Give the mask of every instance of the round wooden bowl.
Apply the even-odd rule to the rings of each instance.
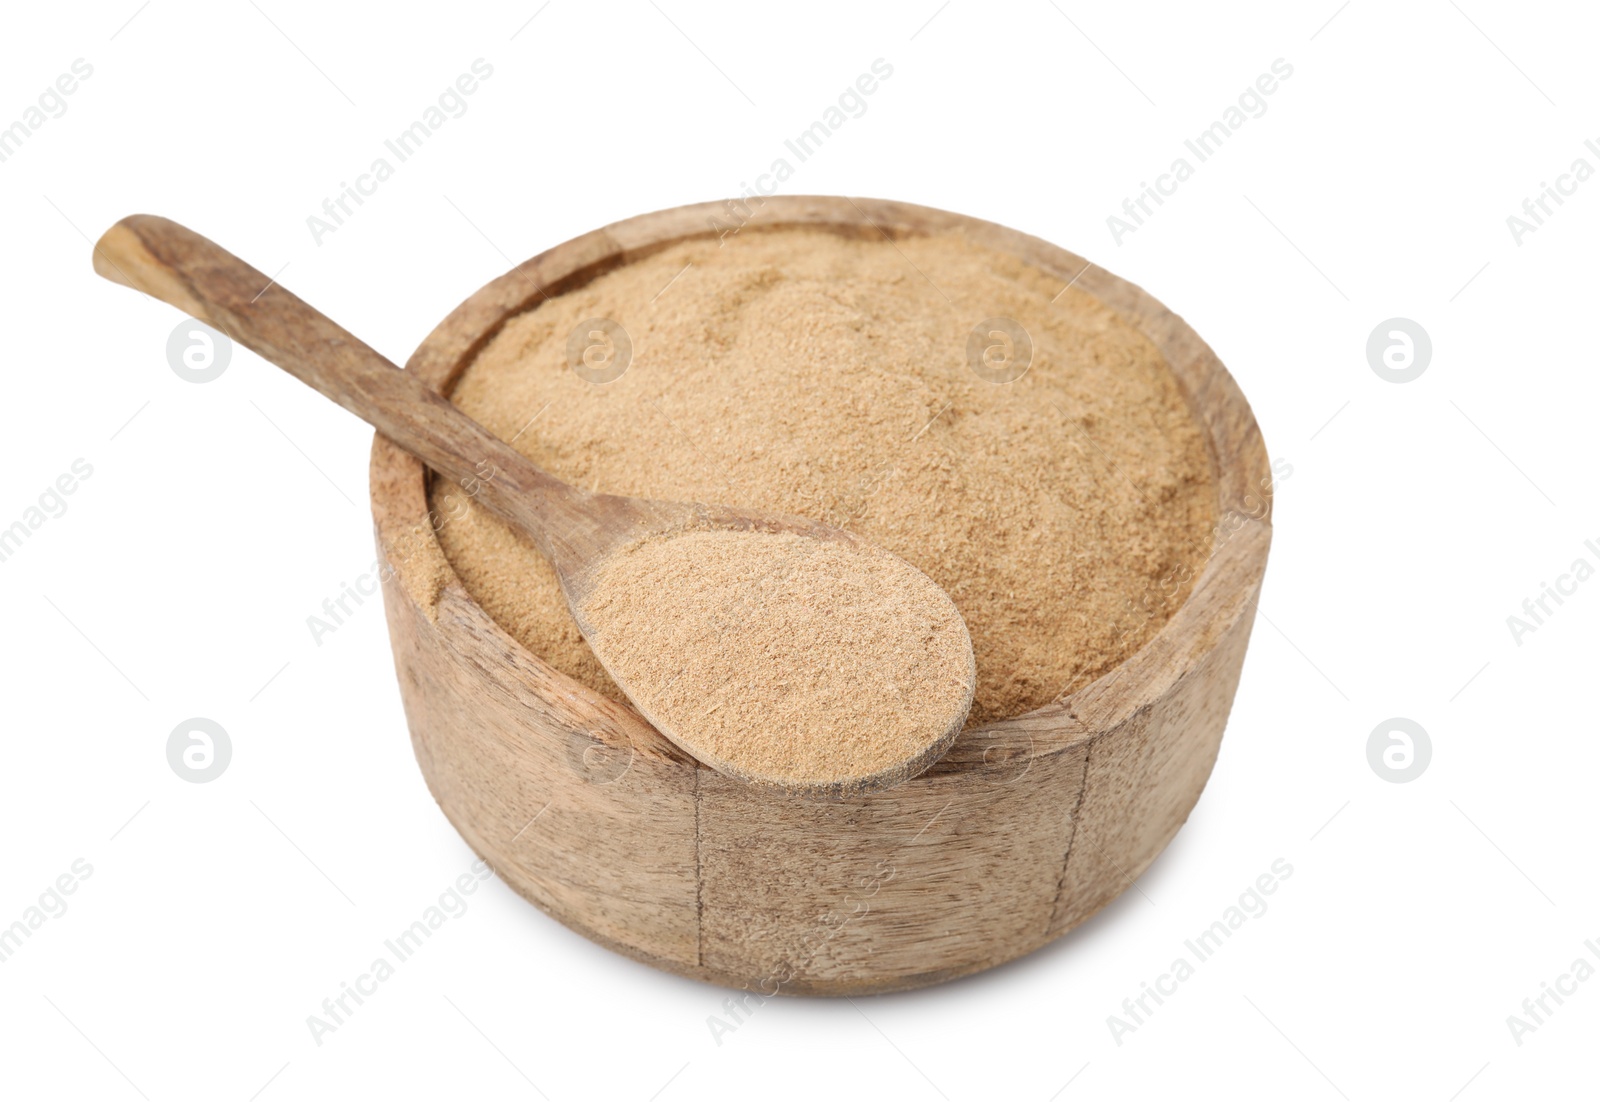
[[[371,494],[392,646],[415,752],[434,798],[469,845],[526,899],[593,941],[665,970],[759,993],[847,995],[915,988],[986,969],[1028,953],[1078,925],[1126,889],[1168,843],[1192,809],[1212,768],[1240,672],[1270,541],[1270,471],[1260,433],[1247,403],[1217,357],[1183,321],[1138,288],[1044,241],[976,219],[907,204],[825,197],[775,197],[749,211],[714,202],[644,215],[586,234],[527,261],[466,299],[419,347],[407,367],[444,393],[507,319],[610,269],[753,215],[741,231],[797,224],[870,239],[950,232],[1018,257],[1095,295],[1156,344],[1185,391],[1209,444],[1217,476],[1219,524],[1213,550],[1185,603],[1144,646],[1117,669],[1060,700],[1018,717],[964,732],[944,758],[919,777],[886,791],[832,803],[774,798],[696,764],[637,715],[557,671],[498,626],[461,586],[434,537],[424,465],[378,436],[371,456]]]

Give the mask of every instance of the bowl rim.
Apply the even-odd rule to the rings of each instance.
[[[1217,488],[1217,519],[1208,556],[1186,599],[1137,651],[1097,679],[1030,711],[966,730],[924,776],[1013,769],[1019,759],[1068,751],[1134,722],[1193,673],[1255,600],[1263,577],[1271,536],[1272,474],[1261,433],[1246,398],[1218,357],[1188,324],[1141,288],[1050,242],[982,219],[893,200],[806,195],[711,201],[667,208],[616,222],[563,242],[517,265],[472,293],[430,331],[405,365],[446,396],[481,349],[514,317],[609,271],[693,238],[804,227],[877,240],[951,233],[1011,255],[1089,292],[1149,339],[1168,363],[1205,437]],[[438,542],[427,496],[429,472],[423,463],[376,433],[370,457],[370,496],[380,557],[406,594],[442,634],[465,630],[519,658],[513,668],[538,672],[535,688],[559,708],[562,699],[603,722],[589,733],[604,742],[626,739],[629,750],[697,766],[627,705],[612,701],[557,669],[505,630],[470,596]],[[448,592],[451,617],[439,617],[440,603]]]

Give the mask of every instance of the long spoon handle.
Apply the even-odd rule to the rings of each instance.
[[[153,215],[133,215],[118,222],[101,237],[94,250],[94,268],[100,275],[153,296],[209,324],[341,405],[432,468],[455,480],[488,507],[528,535],[551,557],[562,534],[587,531],[595,522],[583,506],[588,495],[541,470],[411,374],[400,369],[342,327],[212,241],[173,221]]]

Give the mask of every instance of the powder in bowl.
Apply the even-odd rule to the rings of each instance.
[[[1186,396],[1154,343],[1083,286],[955,234],[885,241],[812,229],[748,229],[735,236],[682,241],[634,259],[512,317],[475,354],[449,392],[452,401],[552,474],[587,489],[674,501],[696,501],[809,518],[846,529],[922,570],[952,597],[971,634],[979,678],[969,724],[982,724],[1035,709],[1108,673],[1148,641],[1185,598],[1211,551],[1217,494],[1212,458]],[[552,667],[614,700],[624,699],[573,623],[551,569],[540,553],[447,479],[430,490],[440,546],[467,591],[499,624]],[[1033,361],[1021,378],[999,384],[973,370],[967,341],[979,321],[1010,317],[1030,334]],[[613,319],[631,338],[632,361],[623,374],[601,384],[569,366],[569,338],[596,317]]]

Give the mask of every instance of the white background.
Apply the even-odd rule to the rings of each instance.
[[[0,970],[0,1094],[20,1098],[660,1097],[1151,1098],[1206,1093],[1258,1099],[1593,1097],[1600,978],[1585,983],[1518,1045],[1506,1021],[1600,939],[1593,686],[1600,580],[1586,583],[1518,646],[1505,621],[1600,539],[1594,493],[1596,179],[1518,245],[1505,220],[1600,137],[1593,10],[1539,2],[1091,5],[1083,2],[703,5],[687,1],[430,6],[123,0],[9,10],[0,80],[0,126],[16,118],[79,57],[94,73],[0,170],[0,301],[8,353],[0,527],[15,521],[79,457],[94,473],[1,569],[6,753],[0,777],[0,925],[10,924],[80,857],[94,872]],[[1144,877],[1090,924],[1033,956],[978,977],[899,997],[769,1002],[718,1044],[707,1027],[728,992],[660,973],[589,944],[494,882],[319,1048],[305,1022],[474,860],[429,798],[408,746],[381,611],[371,603],[318,647],[305,620],[372,562],[364,426],[242,349],[215,383],[181,381],[164,356],[177,313],[92,275],[88,240],[128,212],[161,212],[214,237],[399,360],[462,298],[516,261],[611,220],[740,191],[880,56],[895,73],[782,190],[900,198],[999,221],[1074,249],[1162,298],[1214,345],[1252,402],[1274,457],[1287,463],[1261,612],[1216,772],[1184,831]],[[454,118],[336,233],[315,244],[305,221],[480,56],[495,72]],[[1105,220],[1281,56],[1295,71],[1251,121],[1136,233],[1115,244]],[[1119,1046],[1106,1023],[1279,857],[1295,870],[1258,916]],[[212,717],[231,734],[233,762],[216,782],[187,784],[167,766],[167,733],[189,716]],[[1431,333],[1434,360],[1415,383],[1385,382],[1366,363],[1368,333],[1398,315]],[[1417,781],[1391,784],[1367,764],[1368,734],[1397,715],[1430,733],[1432,762]]]

